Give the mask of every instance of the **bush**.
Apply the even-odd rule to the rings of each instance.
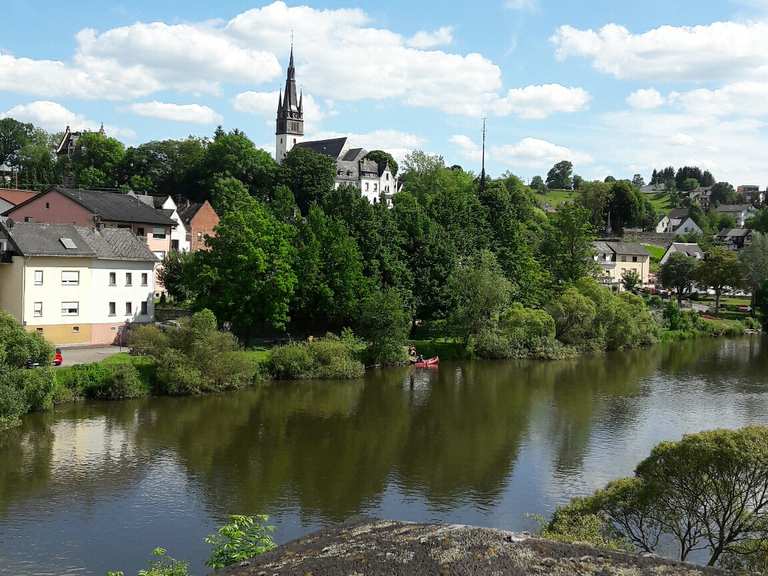
[[[594,303],[587,297],[583,295],[575,288],[571,286],[547,309],[555,321],[557,339],[568,345],[583,345],[585,341],[591,339],[593,324],[597,314],[597,310]]]
[[[138,370],[131,364],[117,364],[109,367],[106,371],[106,377],[102,380],[92,385],[85,390],[86,396],[90,398],[104,400],[115,400],[135,398],[145,396],[149,393],[148,387],[143,383]]]
[[[11,379],[16,381],[17,388],[21,390],[27,411],[46,411],[52,409],[55,389],[55,380],[53,369],[49,367],[47,368],[31,369],[22,369],[12,372]]]
[[[274,549],[276,545],[271,536],[274,528],[265,524],[268,520],[268,516],[262,515],[256,517],[237,515],[231,515],[229,523],[219,528],[216,534],[209,535],[204,541],[214,547],[205,565],[215,569],[219,569],[239,563]]]
[[[140,325],[132,328],[129,333],[128,339],[128,343],[131,349],[131,354],[142,356],[153,356],[170,345],[169,336],[154,325]]]
[[[362,377],[365,370],[364,366],[357,357],[366,346],[353,338],[352,334],[347,332],[340,338],[330,333],[324,338],[314,340],[310,342],[292,343],[274,348],[270,352],[268,367],[273,377],[277,379],[349,379]]]
[[[0,430],[15,426],[20,423],[20,417],[27,412],[24,394],[7,380],[0,374]]]
[[[400,294],[397,290],[391,288],[381,291],[376,291],[368,295],[361,304],[358,328],[360,335],[367,340],[369,344],[366,353],[367,361],[373,364],[394,365],[406,360],[405,342],[410,331],[411,319]]]
[[[59,368],[56,372],[56,376],[59,388],[63,387],[69,390],[75,398],[89,397],[88,390],[94,389],[103,386],[103,384],[110,376],[110,370],[103,364],[97,363],[79,365],[63,368]]]
[[[741,320],[745,328],[749,330],[760,330],[762,326],[760,322],[757,318],[751,317],[748,316]]]
[[[11,368],[23,368],[29,359],[43,366],[50,365],[53,357],[53,348],[43,337],[36,333],[29,333],[9,314],[4,311],[0,310],[0,365],[4,364]]]
[[[157,369],[157,381],[158,391],[163,394],[174,395],[183,395],[200,394],[204,388],[202,374],[190,361],[185,354],[173,349],[166,349],[159,355]]]

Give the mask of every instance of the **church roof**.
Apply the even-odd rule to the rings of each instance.
[[[341,160],[346,161],[355,161],[360,159],[361,154],[365,152],[363,148],[354,148],[347,151],[341,159]]]
[[[324,140],[308,141],[297,143],[295,147],[309,148],[309,149],[321,154],[329,156],[335,159],[338,159],[346,144],[347,139],[345,136],[340,138],[328,139]]]

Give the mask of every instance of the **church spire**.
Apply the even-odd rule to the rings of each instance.
[[[284,89],[280,91],[276,119],[276,160],[281,162],[294,145],[301,141],[303,134],[303,93],[298,93],[296,83],[293,44],[292,36],[289,60]]]

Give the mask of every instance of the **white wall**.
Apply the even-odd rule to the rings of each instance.
[[[162,208],[166,210],[173,210],[173,213],[170,218],[178,224],[171,232],[171,246],[173,246],[173,241],[177,241],[180,252],[190,252],[190,243],[187,238],[187,230],[178,213],[177,207],[173,199],[169,196],[162,205]]]
[[[365,197],[372,203],[375,201],[378,202],[380,197],[381,191],[379,185],[379,177],[374,177],[370,178],[366,177],[360,177],[360,186],[361,194]]]
[[[150,262],[96,260],[91,271],[92,275],[93,302],[90,322],[97,324],[114,323],[128,321],[146,322],[154,319],[154,311],[153,307],[155,288],[154,264]],[[140,315],[142,301],[146,301],[148,305],[147,315]],[[116,286],[111,286],[109,280],[110,272],[116,272]],[[115,316],[109,316],[109,302],[115,302]],[[132,286],[126,286],[126,273],[132,273]],[[126,302],[130,302],[132,306],[132,313],[128,316],[125,311]],[[142,272],[147,275],[147,285],[142,285]]]

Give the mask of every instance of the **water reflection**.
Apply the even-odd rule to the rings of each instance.
[[[387,517],[482,523],[516,529],[526,527],[525,512],[548,512],[557,504],[629,472],[657,441],[704,428],[766,422],[768,358],[764,340],[745,339],[729,341],[699,341],[641,351],[563,362],[447,363],[432,371],[393,370],[373,372],[363,381],[280,383],[240,393],[204,398],[164,398],[115,403],[85,403],[25,419],[24,427],[2,434],[0,442],[0,574],[57,572],[102,573],[109,567],[138,568],[148,550],[161,543],[199,566],[205,553],[199,540],[230,512],[273,514],[282,540],[362,512]]]

